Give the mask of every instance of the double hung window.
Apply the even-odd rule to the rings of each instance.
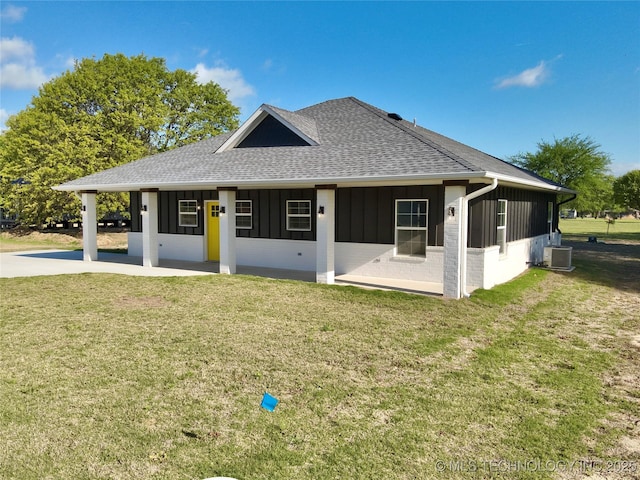
[[[497,243],[500,247],[499,252],[501,255],[506,253],[507,235],[506,236],[507,218],[507,200],[503,199],[499,199],[497,206]]]
[[[286,228],[290,231],[311,231],[311,200],[287,200],[286,205]]]
[[[179,210],[179,226],[190,227],[198,227],[198,215],[197,200],[179,200],[178,208]]]
[[[236,229],[252,229],[252,200],[236,200],[235,204],[236,216],[235,214],[236,222]]]
[[[397,255],[424,257],[426,256],[427,233],[427,215],[428,201],[423,199],[410,199],[406,200],[396,200],[396,249]]]

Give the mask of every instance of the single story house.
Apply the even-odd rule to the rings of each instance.
[[[221,273],[235,274],[236,265],[315,271],[318,283],[333,283],[337,273],[441,283],[445,297],[462,298],[471,287],[489,288],[521,274],[529,265],[542,262],[544,246],[560,242],[557,226],[559,196],[574,192],[506,162],[434,132],[352,97],[331,100],[292,112],[264,104],[239,128],[234,131],[58,185],[55,189],[83,195],[84,260],[97,260],[95,215],[96,192],[130,192],[132,222],[128,254],[143,257],[143,265],[156,266],[160,258],[219,262]]]

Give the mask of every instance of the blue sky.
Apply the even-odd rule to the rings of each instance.
[[[589,135],[612,157],[612,171],[616,176],[640,167],[640,2],[316,2],[16,2],[1,1],[0,88],[0,123],[27,106],[40,84],[72,67],[74,59],[118,53],[165,58],[170,70],[180,68],[198,73],[200,81],[214,80],[226,88],[245,119],[264,102],[293,111],[328,99],[353,96],[469,145],[501,158],[527,151],[535,151],[537,142],[576,134]]]

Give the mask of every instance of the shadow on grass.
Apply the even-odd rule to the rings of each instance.
[[[606,243],[590,243],[585,240],[581,241],[566,241],[563,237],[563,245],[573,247],[572,256],[572,262],[576,269],[567,275],[574,275],[587,281],[622,290],[634,292],[640,292],[640,244],[614,242]]]

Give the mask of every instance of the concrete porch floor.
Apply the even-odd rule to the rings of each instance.
[[[102,273],[114,273],[139,276],[185,276],[219,274],[219,264],[215,262],[193,262],[177,260],[161,259],[158,267],[142,267],[142,258],[121,254],[99,252],[97,261],[83,262],[83,251],[53,250],[43,250],[39,251],[0,253],[0,278],[83,273],[91,272]],[[427,295],[442,295],[442,285],[437,283],[363,276],[345,274],[335,276],[335,284],[357,286],[362,288],[401,291],[409,293]],[[237,274],[251,275],[276,279],[286,279],[309,282],[315,282],[315,272],[238,265]]]

